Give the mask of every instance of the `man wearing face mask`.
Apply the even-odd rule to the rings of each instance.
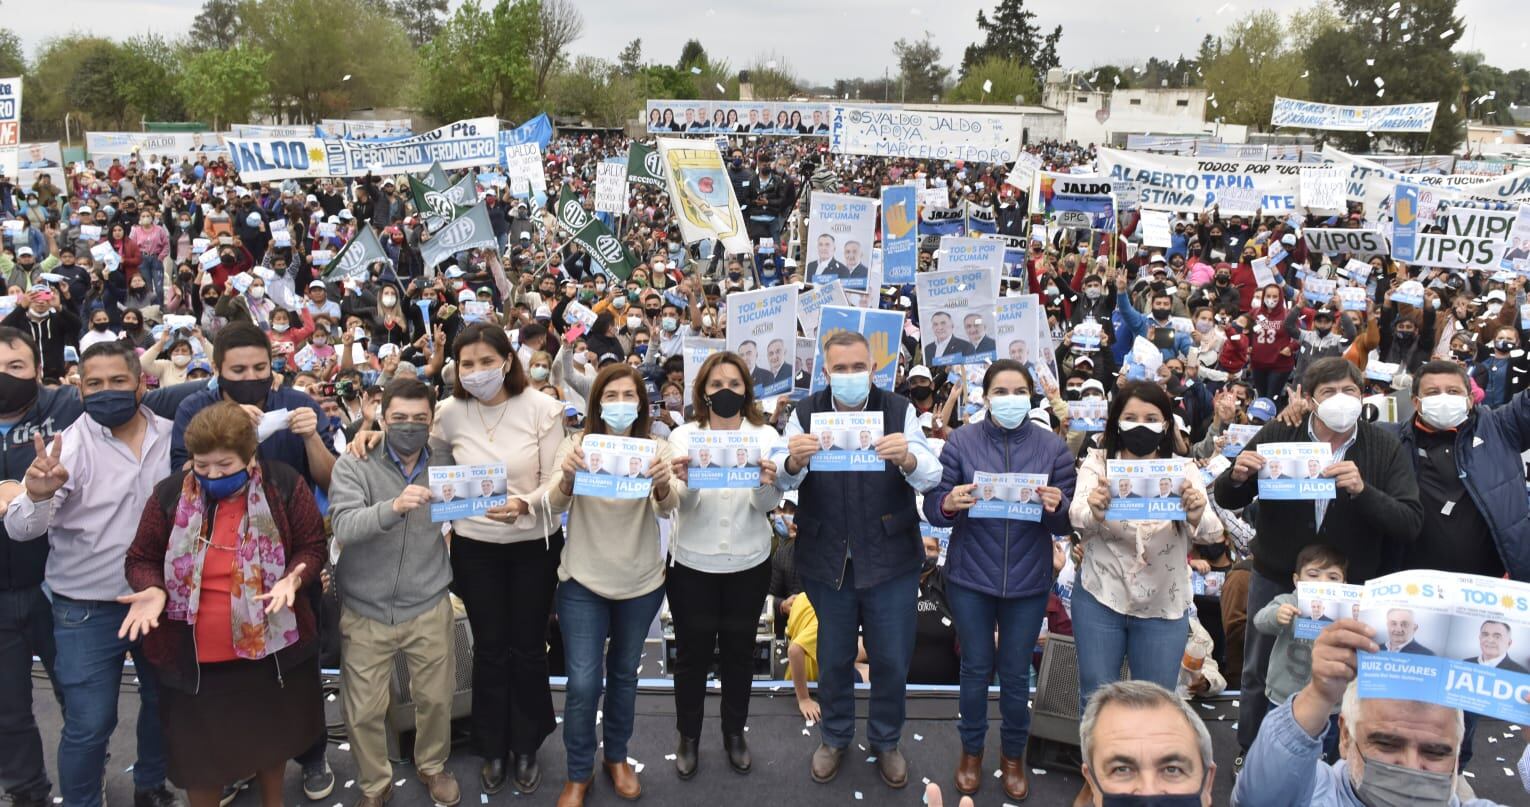
[[[1226,509],[1242,509],[1257,497],[1257,475],[1266,462],[1255,448],[1265,442],[1327,442],[1334,460],[1321,474],[1336,481],[1337,497],[1331,500],[1262,500],[1257,512],[1253,575],[1249,586],[1248,613],[1256,613],[1277,595],[1294,591],[1295,556],[1307,545],[1318,543],[1335,547],[1348,558],[1347,581],[1357,583],[1406,567],[1399,565],[1403,549],[1417,538],[1423,519],[1418,487],[1407,453],[1388,429],[1360,420],[1362,379],[1357,369],[1343,358],[1330,357],[1313,362],[1301,382],[1313,409],[1296,428],[1272,419],[1247,443],[1230,468],[1215,483],[1216,503]],[[1239,734],[1240,747],[1251,747],[1264,712],[1263,677],[1275,639],[1260,634],[1245,643]]]
[[[781,469],[776,482],[783,490],[800,489],[795,564],[821,624],[819,636],[821,744],[811,759],[811,777],[821,784],[834,779],[854,734],[855,708],[853,687],[858,626],[870,657],[872,688],[867,723],[868,744],[876,750],[878,772],[889,786],[899,789],[907,784],[907,764],[898,747],[905,716],[905,686],[915,638],[917,584],[923,553],[914,493],[930,490],[941,480],[941,463],[930,449],[914,411],[905,398],[871,386],[871,350],[863,334],[846,331],[829,336],[823,347],[828,388],[802,401],[785,427],[784,442],[771,455]],[[885,434],[874,443],[882,467],[861,472],[811,473],[808,464],[821,445],[809,429],[813,412],[881,412]]]
[[[1378,698],[1360,699],[1355,681],[1359,651],[1379,652],[1374,629],[1354,619],[1342,619],[1325,629],[1312,645],[1312,675],[1308,684],[1287,702],[1269,713],[1236,784],[1232,803],[1246,807],[1499,807],[1487,799],[1460,800],[1456,794],[1458,755],[1464,729],[1460,710],[1415,701]],[[1338,706],[1341,760],[1330,766],[1321,761],[1324,735],[1329,731],[1329,715]]]
[[[1130,333],[1147,339],[1160,349],[1165,360],[1188,354],[1192,346],[1192,340],[1188,334],[1175,331],[1170,323],[1173,307],[1173,297],[1166,291],[1153,291],[1150,297],[1151,317],[1144,317],[1132,303],[1127,288],[1126,270],[1118,270],[1116,288],[1117,311],[1121,314]]]
[[[5,529],[13,541],[28,541],[47,535],[51,547],[46,578],[52,597],[57,681],[67,702],[58,761],[64,803],[84,805],[100,804],[107,745],[116,717],[122,664],[126,654],[133,654],[139,682],[138,743],[134,764],[135,806],[180,804],[165,785],[167,761],[158,712],[159,686],[153,668],[144,662],[140,645],[117,634],[135,596],[123,573],[128,548],[154,485],[169,472],[171,424],[143,405],[144,388],[138,354],[121,342],[105,342],[93,346],[82,356],[80,388],[85,414],[47,444],[39,432],[32,437],[36,457],[25,473],[26,493],[12,501],[5,515]]]
[[[444,767],[450,752],[452,698],[455,682],[451,635],[454,616],[447,591],[452,578],[448,549],[430,515],[429,467],[440,464],[427,447],[434,411],[434,396],[424,383],[407,377],[390,382],[382,394],[384,449],[371,451],[362,459],[348,453],[335,464],[330,495],[330,514],[337,546],[342,550],[336,571],[342,606],[343,676],[347,724],[364,807],[379,807],[391,793],[394,776],[387,754],[385,728],[389,681],[399,652],[408,662],[416,719],[414,766],[437,804],[456,804],[461,796],[456,781]]]

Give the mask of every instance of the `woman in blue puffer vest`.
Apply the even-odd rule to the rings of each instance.
[[[997,661],[1001,691],[1001,773],[1006,797],[1020,802],[1028,793],[1024,756],[1029,728],[1029,662],[1039,634],[1053,580],[1052,536],[1071,533],[1068,513],[1076,479],[1073,457],[1064,440],[1028,418],[1035,387],[1030,373],[1021,363],[1007,359],[994,362],[984,374],[983,393],[989,411],[981,422],[954,431],[942,451],[943,480],[924,496],[923,509],[932,526],[953,527],[947,555],[947,595],[962,649],[960,686],[962,752],[956,774],[956,788],[965,795],[977,792],[982,780],[982,758],[987,730],[987,691]]]

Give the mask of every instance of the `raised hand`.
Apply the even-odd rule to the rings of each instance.
[[[28,495],[33,501],[40,502],[51,498],[69,480],[69,471],[61,464],[61,435],[54,437],[50,446],[45,446],[43,436],[39,433],[34,435],[33,441],[36,457],[25,473],[25,485]]]

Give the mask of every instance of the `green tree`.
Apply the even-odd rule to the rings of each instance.
[[[1015,104],[1027,99],[1034,101],[1038,99],[1037,80],[1034,70],[1013,59],[1007,59],[997,55],[989,55],[970,67],[966,74],[947,94],[945,100],[955,103]],[[989,91],[984,90],[985,82],[991,82]]]
[[[539,31],[539,4],[532,0],[499,0],[492,9],[484,9],[477,0],[469,0],[458,8],[435,38],[421,50],[420,104],[432,116],[446,120],[488,115],[517,120],[534,106],[534,75],[530,53]]]
[[[618,68],[624,76],[633,77],[637,75],[643,67],[642,56],[642,38],[634,38],[623,48],[618,57]]]
[[[1040,26],[1035,24],[1036,15],[1024,7],[1024,0],[1000,0],[990,17],[981,10],[977,13],[977,27],[984,36],[983,42],[970,44],[966,49],[959,73],[964,79],[974,66],[990,56],[998,56],[1031,68],[1038,75],[1044,75],[1047,70],[1058,65],[1057,49],[1062,33],[1061,25],[1042,37]]]
[[[1275,95],[1302,98],[1307,92],[1306,59],[1291,37],[1287,26],[1276,12],[1264,10],[1249,13],[1230,27],[1220,41],[1220,48],[1202,65],[1208,94],[1208,118],[1235,124],[1251,126],[1261,131],[1268,129]]]
[[[926,31],[920,40],[897,40],[892,47],[898,60],[901,82],[901,100],[916,103],[932,101],[940,97],[952,70],[941,64],[942,50],[934,44],[930,33]]]
[[[175,46],[156,33],[131,37],[118,47],[113,72],[118,97],[132,111],[149,120],[174,121],[184,119],[186,110],[181,96],[177,89],[177,81],[181,68],[182,56]]]
[[[695,89],[692,75],[687,71],[683,71],[668,65],[651,65],[642,69],[639,80],[645,94],[648,98],[659,99],[688,99],[694,97]]]
[[[192,22],[188,44],[194,49],[213,48],[228,48],[234,46],[238,40],[241,27],[240,10],[240,0],[206,0],[202,8]]]
[[[1386,136],[1398,146],[1414,153],[1448,153],[1461,143],[1464,106],[1462,92],[1466,80],[1452,50],[1466,26],[1456,14],[1456,0],[1416,0],[1400,6],[1386,0],[1334,0],[1341,25],[1313,35],[1305,50],[1311,100],[1335,104],[1364,105],[1438,101],[1439,105],[1432,130],[1427,133]],[[1350,150],[1365,150],[1373,144],[1366,133],[1330,133],[1323,135]]]
[[[784,57],[776,55],[762,55],[755,58],[746,69],[749,73],[752,86],[753,98],[761,100],[786,100],[801,89],[802,83],[792,72]],[[729,98],[739,98],[738,78],[735,74],[726,83]]]
[[[187,58],[177,87],[192,115],[211,124],[216,129],[229,123],[247,120],[257,103],[269,92],[266,70],[270,54],[242,46],[226,49],[208,49]]]
[[[0,75],[9,76],[21,75],[26,70],[26,62],[20,37],[11,29],[0,29]]]
[[[556,73],[550,81],[548,103],[556,114],[576,116],[598,126],[619,126],[640,113],[642,98],[637,81],[623,74],[617,65],[594,57],[579,56],[569,68]]]
[[[390,11],[401,23],[414,47],[420,47],[430,41],[439,31],[443,23],[444,16],[448,11],[448,0],[393,0],[390,6]]]
[[[246,33],[245,44],[270,55],[265,68],[270,94],[279,117],[294,122],[313,122],[326,115],[340,115],[359,107],[392,106],[401,99],[406,82],[414,75],[415,56],[402,27],[392,15],[365,0],[248,0],[240,9]]]
[[[707,54],[705,49],[698,40],[690,39],[683,46],[681,54],[676,66],[680,70],[687,71],[693,66],[699,66],[707,62]]]

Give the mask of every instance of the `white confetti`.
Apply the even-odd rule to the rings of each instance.
[[[1411,41],[1413,35],[1410,33],[1405,33],[1402,38],[1402,42],[1406,43]]]
[[[1384,87],[1383,89],[1379,89],[1376,93],[1377,97],[1383,97],[1385,92],[1385,91]]]
[[[805,736],[809,736],[810,734],[809,730],[805,728],[800,732]]]
[[[407,780],[405,779],[400,779],[395,782],[395,787],[400,787],[404,786]]]
[[[484,805],[489,804],[489,798],[487,794],[481,793],[480,796],[480,803]]]
[[[854,796],[855,800],[863,800],[864,798],[862,791],[855,791]]]
[[[338,744],[337,749],[343,751],[349,751],[351,747],[347,741],[342,743]]]
[[[666,761],[673,761],[677,759],[677,755],[673,754],[669,754],[664,757]]]
[[[336,694],[330,694],[326,697],[328,702],[336,702]]]
[[[1002,778],[1002,770],[995,770],[993,774],[994,778]]]
[[[878,758],[874,755],[867,757],[866,762],[869,763],[875,763]]]
[[[1378,76],[1373,79],[1374,83],[1379,88],[1384,87],[1385,83],[1384,79]]]
[[[916,733],[913,736],[916,742],[922,742],[923,738],[923,735]]]
[[[1439,35],[1439,38],[1442,39],[1448,38],[1453,35],[1456,31],[1452,28],[1447,29]]]
[[[805,726],[810,728],[815,725],[815,721],[811,719],[805,719]]]
[[[1501,770],[1503,770],[1505,775],[1511,777],[1515,775],[1514,771],[1511,768],[1505,767]]]
[[[635,773],[641,774],[646,764],[629,757],[627,759],[628,764],[633,767]]]
[[[134,767],[133,765],[129,765],[128,767],[124,769],[123,773],[130,773],[133,771]]]
[[[950,619],[946,617],[942,617],[941,621],[944,626],[950,627],[952,623]]]
[[[1234,6],[1230,3],[1224,3],[1222,6],[1218,7],[1215,13],[1216,15],[1220,15],[1229,10]]]
[[[1367,66],[1374,66],[1375,62],[1375,58],[1369,58],[1365,60]]]
[[[910,8],[909,12],[910,16],[921,16],[922,14],[921,10],[917,8]]]
[[[1464,775],[1469,778],[1475,778],[1475,774],[1470,771],[1463,771]]]
[[[354,786],[355,780],[347,780],[344,784],[344,788],[349,789]]]

